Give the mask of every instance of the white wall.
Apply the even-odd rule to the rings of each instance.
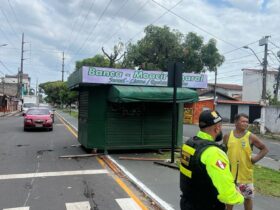
[[[249,105],[238,105],[238,113],[240,113],[238,114],[243,113],[249,116]]]
[[[243,91],[235,90],[226,89],[219,87],[217,87],[216,90],[221,93],[222,93],[231,97],[233,97],[234,94],[240,94],[241,96],[242,92]]]
[[[242,100],[245,101],[260,101],[262,93],[262,71],[256,72],[257,71],[243,70],[243,81]],[[273,86],[276,82],[276,77],[275,79],[276,74],[270,72],[270,73],[267,74],[267,92],[268,92],[273,95]]]
[[[231,109],[231,105],[229,104],[218,104],[216,107],[216,109],[222,117],[223,118],[224,118],[229,121],[230,121]]]
[[[280,133],[280,107],[274,107],[270,106],[272,107],[266,107],[265,110],[265,127],[269,129],[268,130],[274,133]]]
[[[4,78],[5,83],[18,83],[18,78]],[[23,80],[23,84],[28,84],[29,86],[29,80],[25,78],[23,78],[22,82]]]

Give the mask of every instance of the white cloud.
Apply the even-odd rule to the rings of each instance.
[[[268,1],[264,9],[264,0],[224,0],[229,4],[216,5],[210,0],[183,0],[173,11],[187,20],[203,29],[202,30],[169,13],[158,19],[166,11],[151,1],[135,0],[112,0],[107,10],[96,26],[96,24],[109,1],[91,0],[65,0],[61,1],[51,0],[42,0],[26,1],[16,0],[11,2],[18,18],[18,22],[6,1],[1,5],[17,34],[12,31],[8,23],[0,12],[0,36],[3,43],[10,43],[7,47],[0,47],[0,59],[16,74],[20,59],[20,49],[21,27],[25,31],[25,41],[31,43],[31,59],[25,60],[25,69],[30,75],[34,82],[38,76],[40,82],[45,82],[51,80],[59,80],[61,76],[61,51],[66,50],[65,55],[66,71],[72,71],[76,60],[93,56],[97,53],[101,53],[101,47],[104,46],[109,51],[118,40],[125,42],[132,38],[134,43],[143,36],[143,28],[151,23],[162,26],[167,25],[172,29],[176,29],[185,34],[191,31],[198,33],[207,41],[215,35],[217,39],[220,52],[225,53],[239,47],[258,40],[265,35],[272,35],[271,39],[275,44],[280,45],[280,36],[277,31],[280,24],[280,17],[277,10],[280,5],[278,0]],[[226,62],[219,69],[219,77],[224,82],[231,82],[240,83],[241,69],[258,65],[256,58],[247,50],[241,49],[225,54]],[[169,9],[179,1],[155,0]],[[257,42],[249,46],[260,54],[257,55],[262,58],[263,47],[259,47]],[[269,48],[276,52],[277,48],[269,44]],[[30,57],[28,50],[24,56]],[[240,77],[232,76],[240,73]],[[24,47],[29,48],[27,43]],[[271,65],[276,65],[271,61]]]
[[[224,0],[227,2],[231,3],[233,6],[242,10],[249,11],[257,11],[261,9],[263,5],[264,1],[265,0]]]

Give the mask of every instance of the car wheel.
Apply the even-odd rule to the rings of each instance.
[[[26,131],[27,131],[27,128],[24,127],[23,130]]]
[[[49,128],[49,131],[53,131],[53,128]]]

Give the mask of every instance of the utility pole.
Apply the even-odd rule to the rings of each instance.
[[[280,78],[280,66],[279,64],[277,78],[276,82],[275,93],[274,98],[276,103],[278,100],[278,94],[279,84],[280,80],[279,82]],[[280,51],[279,52],[278,50],[277,55],[280,59]]]
[[[268,46],[268,40],[269,36],[266,36],[260,40],[259,41],[259,46],[265,46],[264,54],[263,67],[263,82],[262,86],[263,86],[262,90],[262,94],[261,105],[262,105],[261,110],[261,117],[260,128],[260,132],[261,134],[265,134],[265,113],[267,104],[266,101],[266,87],[267,69],[267,64]]]
[[[216,109],[217,102],[216,98],[217,100],[216,92],[217,78],[217,68],[215,68],[215,77],[214,90],[214,109]]]
[[[262,98],[264,101],[265,103],[266,97],[266,90],[267,74],[267,66],[268,62],[267,64],[268,47],[268,40],[269,36],[266,36],[259,41],[259,46],[263,46],[264,44],[265,48],[264,52],[263,69],[263,82],[262,87],[263,85],[262,92]]]
[[[22,37],[21,52],[21,64],[19,78],[19,97],[22,98],[22,90],[23,92],[22,88],[23,90],[22,84],[23,86],[23,65],[24,57],[23,59],[24,47],[24,33],[22,33]]]
[[[4,81],[4,77],[1,78],[2,84],[3,98],[5,94],[5,86]],[[7,106],[6,108],[6,106],[5,99],[4,102],[4,115],[6,111]]]
[[[2,91],[4,97],[5,92],[4,94],[5,90],[5,88],[4,77],[1,78],[2,84]]]
[[[35,96],[38,96],[38,77],[36,80],[36,85]]]
[[[64,60],[65,60],[64,56],[64,52],[63,50],[62,59],[62,82],[64,82]]]

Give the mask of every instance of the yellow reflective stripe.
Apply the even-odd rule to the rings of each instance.
[[[190,154],[190,155],[194,155],[194,154],[196,150],[193,148],[185,144],[184,144],[182,148],[182,150]]]
[[[186,176],[190,178],[192,177],[192,171],[191,171],[187,169],[181,165],[180,166],[180,172],[184,174]]]

